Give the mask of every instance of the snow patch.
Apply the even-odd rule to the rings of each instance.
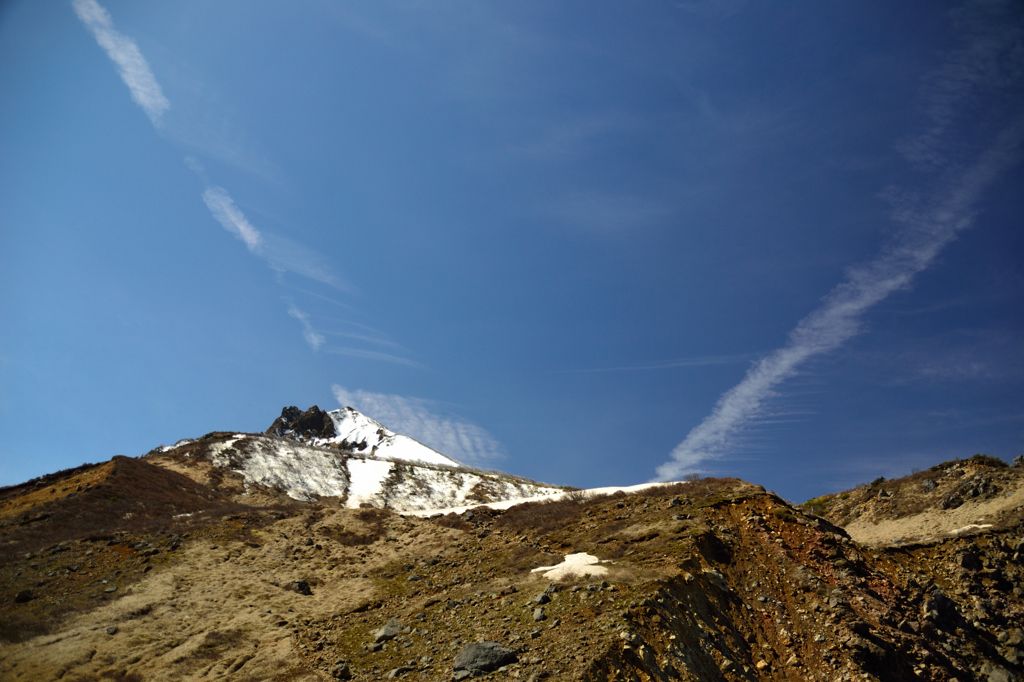
[[[346,493],[349,481],[341,456],[281,440],[247,436],[240,434],[222,443],[211,445],[210,450],[211,462],[216,466],[228,468],[242,475],[248,483],[256,483],[283,491],[291,498],[302,501],[316,501],[316,496],[327,497],[341,497]],[[244,438],[244,448],[235,449],[235,445]]]
[[[993,524],[970,524],[950,531],[950,533],[954,535],[958,535],[977,530],[981,530],[991,528]]]
[[[382,491],[394,465],[393,462],[370,459],[351,458],[347,461],[350,484],[346,506],[356,508],[363,503],[375,503]]]
[[[618,492],[633,493],[653,487],[668,485],[674,485],[674,483],[653,482],[629,486],[613,486],[571,491],[560,487],[550,486],[525,486],[514,493],[510,496],[495,502],[483,502],[417,511],[412,511],[412,515],[423,516],[453,513],[460,514],[478,507],[485,506],[495,510],[505,510],[522,503],[560,500],[572,494],[583,494],[587,496],[608,495]]]
[[[597,557],[583,552],[566,555],[562,563],[555,566],[540,567],[532,569],[531,573],[541,572],[546,579],[553,581],[585,575],[598,576],[607,574],[608,568],[599,565],[600,561]]]

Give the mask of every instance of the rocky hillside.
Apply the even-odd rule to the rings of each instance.
[[[889,480],[880,478],[851,490],[812,499],[802,505],[802,509],[818,514],[843,527],[859,542],[873,545],[926,542],[983,529],[1011,527],[1020,524],[1024,504],[1024,457],[1018,457],[1013,467],[1000,460],[982,454],[967,459],[944,462],[902,478]]]
[[[1019,510],[1020,468],[958,462],[963,475],[933,472],[937,504],[910,503],[913,482],[864,488],[798,508],[755,485],[732,479],[708,479],[607,495],[572,494],[562,499],[454,514],[413,516],[385,508],[347,508],[343,495],[302,502],[213,463],[194,450],[180,452],[180,477],[155,455],[66,472],[0,492],[0,624],[0,678],[7,680],[294,680],[463,679],[478,675],[525,680],[982,680],[996,682],[1018,679],[1024,670],[1024,533]],[[919,540],[865,544],[836,523],[886,523],[953,511],[941,505],[961,483],[981,475],[1000,488],[986,502],[1001,501],[1000,522]],[[112,472],[120,466],[131,474],[137,508],[165,509],[161,517],[112,506],[100,534],[77,526],[48,541],[57,518],[65,518],[79,499],[106,486],[88,508],[119,496]],[[220,434],[198,448],[236,449],[237,435]]]

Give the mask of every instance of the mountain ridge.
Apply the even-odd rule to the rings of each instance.
[[[0,491],[0,678],[15,680],[296,680],[463,679],[484,673],[496,678],[590,682],[801,680],[905,680],[1010,682],[1024,674],[1024,464],[979,457],[947,462],[900,479],[879,481],[793,505],[760,486],[737,479],[708,478],[588,492],[562,488],[533,499],[466,500],[455,514],[429,508],[439,487],[445,500],[459,497],[429,477],[501,475],[376,457],[270,434],[211,433],[145,454],[58,472]],[[321,495],[314,491],[344,470],[339,462],[401,469],[404,479],[377,496]],[[466,668],[473,643],[484,640],[504,657],[499,670]],[[280,472],[306,471],[304,488]],[[303,461],[327,468],[314,476]],[[325,439],[323,418],[312,436]]]

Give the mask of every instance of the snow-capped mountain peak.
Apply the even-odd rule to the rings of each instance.
[[[266,433],[317,446],[331,447],[373,458],[397,461],[415,462],[447,467],[463,467],[461,463],[407,436],[395,433],[379,422],[361,413],[352,406],[326,412],[314,406],[303,412],[295,407],[287,407]]]
[[[461,463],[405,435],[397,434],[375,420],[350,407],[345,407],[327,413],[334,424],[336,435],[327,441],[340,444],[342,450],[347,443],[369,455],[387,459],[421,462],[438,466],[462,467]]]

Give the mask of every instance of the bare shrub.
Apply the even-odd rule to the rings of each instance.
[[[365,525],[365,530],[361,532],[337,526],[321,526],[319,532],[328,538],[344,546],[362,546],[371,544],[383,537],[386,533],[385,521],[392,515],[388,509],[362,508],[355,512],[355,517]]]
[[[376,508],[372,507],[360,508],[356,514],[356,518],[365,523],[372,524],[381,523],[388,518],[392,516],[392,512],[388,509]]]
[[[539,533],[545,533],[561,529],[578,520],[586,503],[586,495],[573,499],[565,498],[556,500],[532,502],[518,505],[512,507],[496,520],[497,525],[519,532],[529,529]]]
[[[514,572],[519,572],[526,571],[543,566],[549,566],[556,565],[563,560],[562,555],[555,554],[531,547],[519,547],[510,552],[504,566]]]
[[[26,618],[12,613],[0,619],[0,641],[4,642],[15,643],[26,641],[37,636],[48,634],[50,630],[47,623],[43,620]]]
[[[343,546],[363,546],[371,544],[379,539],[383,534],[383,528],[371,528],[370,532],[366,533],[357,533],[347,529],[334,527],[324,527],[320,530],[323,534],[335,542]]]
[[[215,660],[221,658],[227,651],[236,647],[244,641],[244,634],[242,630],[238,629],[229,629],[229,630],[209,632],[206,634],[203,641],[196,650],[196,656],[204,659]]]
[[[448,514],[441,516],[432,519],[433,523],[443,527],[466,531],[472,530],[472,526],[459,514],[453,512]]]

